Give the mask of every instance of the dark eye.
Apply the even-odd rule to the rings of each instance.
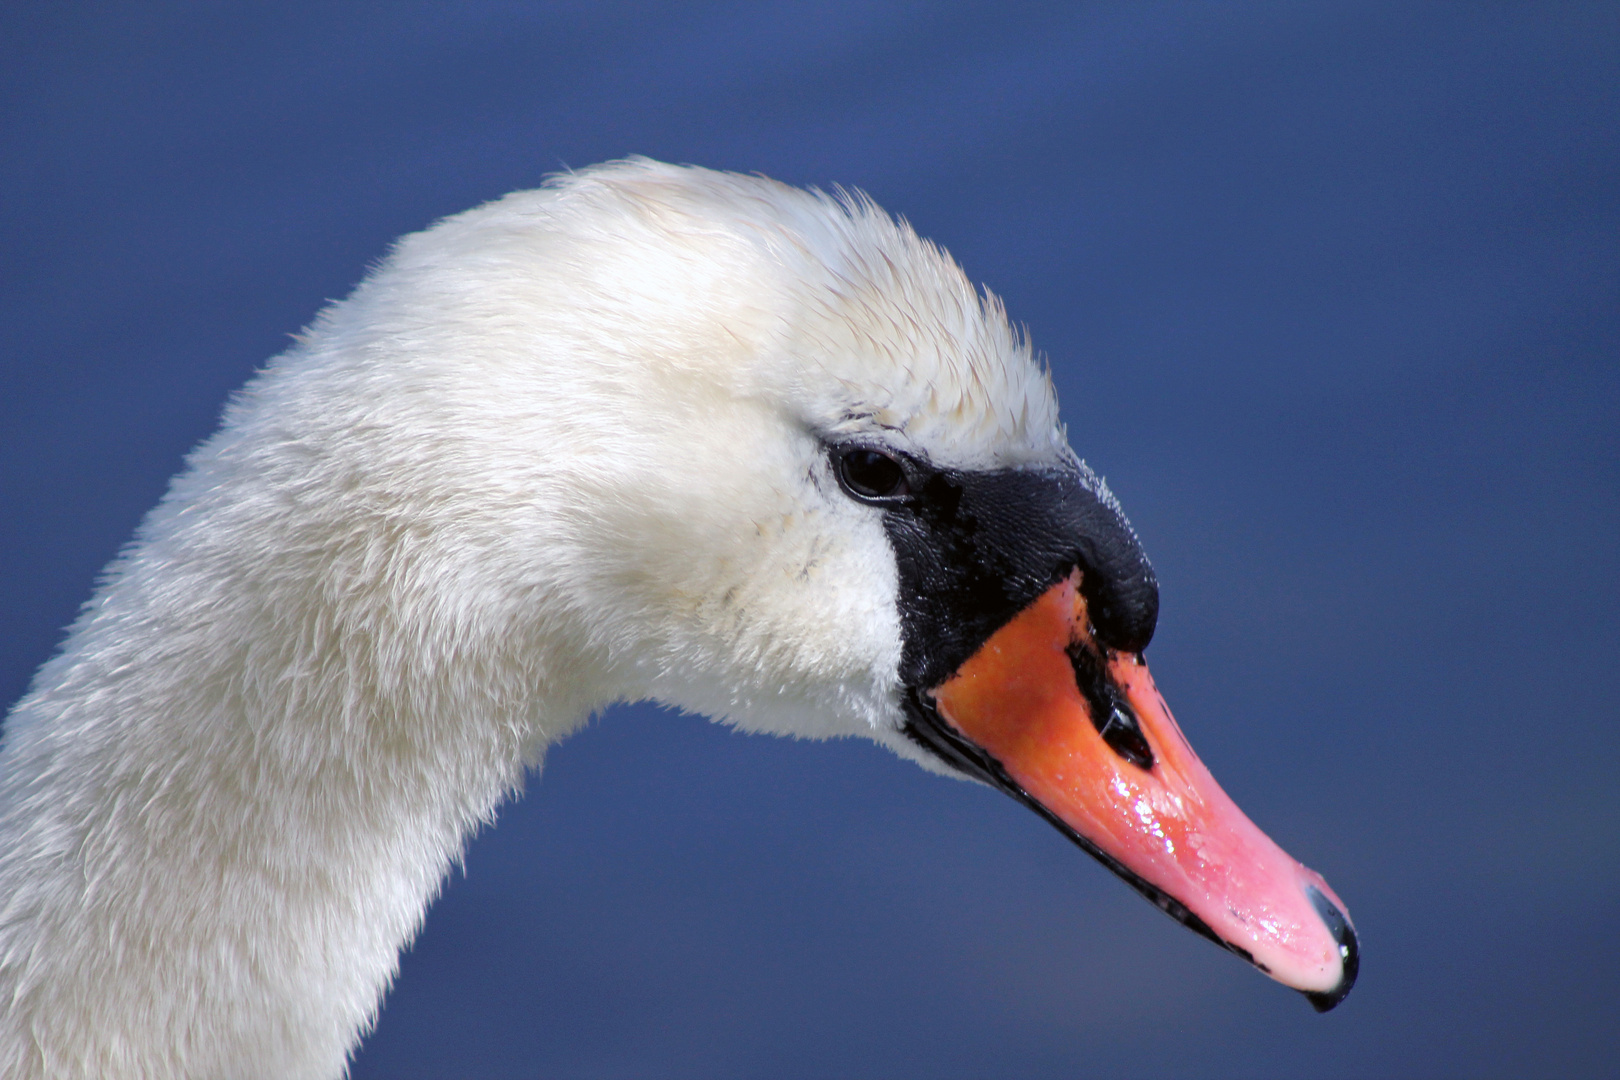
[[[844,452],[838,459],[840,479],[848,491],[860,498],[875,499],[895,498],[909,494],[905,472],[895,459],[878,451],[867,449],[852,449]]]

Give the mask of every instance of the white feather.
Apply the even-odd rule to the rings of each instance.
[[[1071,460],[1048,379],[993,297],[978,295],[952,260],[862,197],[800,191],[765,180],[631,159],[572,174],[457,216],[410,237],[231,401],[219,432],[197,449],[7,721],[0,757],[0,1074],[9,1077],[338,1077],[463,842],[554,743],[610,702],[650,699],[755,729],[807,736],[867,735],[927,765],[898,733],[896,567],[875,510],[844,497],[828,468],[827,439],[868,437],[948,465],[982,467]]]

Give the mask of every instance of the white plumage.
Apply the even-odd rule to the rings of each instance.
[[[219,432],[197,449],[7,722],[0,758],[0,1076],[325,1078],[339,1076],[453,859],[549,746],[613,701],[653,700],[765,732],[868,736],[933,769],[942,767],[900,734],[896,565],[876,510],[845,497],[829,470],[827,440],[868,434],[946,466],[1072,463],[1049,381],[992,297],[978,295],[951,259],[859,196],[827,197],[752,178],[632,159],[581,172],[472,210],[402,240],[386,261],[232,400]]]

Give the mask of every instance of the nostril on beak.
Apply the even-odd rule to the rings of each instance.
[[[1332,990],[1324,992],[1305,992],[1306,998],[1319,1013],[1329,1011],[1343,1001],[1355,984],[1359,971],[1359,947],[1355,931],[1342,911],[1318,889],[1313,885],[1306,885],[1307,896],[1337,943],[1341,960],[1341,980]]]

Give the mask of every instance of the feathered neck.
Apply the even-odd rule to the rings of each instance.
[[[533,597],[493,596],[467,546],[402,485],[321,458],[319,425],[299,425],[300,399],[318,400],[330,387],[301,386],[296,356],[237,402],[224,430],[199,450],[6,723],[0,770],[0,1001],[0,1075],[327,1077],[338,1075],[465,836],[521,781],[524,765],[615,693],[555,605],[545,626],[532,621]]]

